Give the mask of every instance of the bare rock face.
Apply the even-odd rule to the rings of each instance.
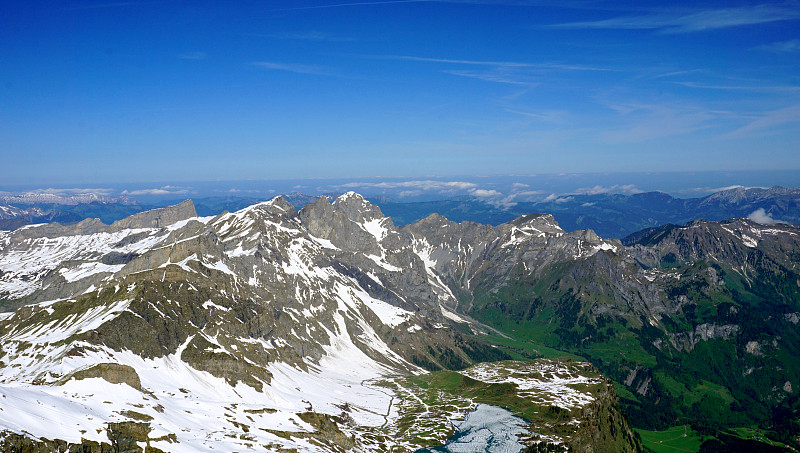
[[[311,234],[317,237],[331,241],[335,246],[345,250],[355,250],[374,255],[380,254],[378,242],[383,239],[383,235],[375,236],[374,232],[382,233],[389,227],[393,229],[390,219],[385,219],[378,207],[372,205],[359,195],[352,193],[347,193],[338,199],[332,204],[324,197],[302,209],[300,213],[300,219]]]
[[[124,383],[135,389],[141,390],[141,380],[133,367],[127,365],[115,363],[99,363],[86,369],[80,370],[70,375],[67,379],[83,379],[99,377],[111,383],[117,384]]]
[[[696,326],[695,331],[676,334],[670,334],[670,339],[674,348],[679,351],[692,351],[699,342],[717,338],[718,339],[729,340],[733,339],[740,329],[739,325],[720,325],[706,323]],[[755,354],[759,354],[761,349],[755,348],[751,351],[748,347],[748,352]]]

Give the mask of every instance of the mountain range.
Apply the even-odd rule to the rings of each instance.
[[[620,412],[612,383],[589,364],[559,360],[517,362],[483,338],[488,329],[451,311],[458,304],[448,287],[438,279],[426,240],[394,227],[378,208],[350,192],[329,203],[325,197],[299,211],[281,198],[215,217],[197,217],[192,202],[143,213],[106,225],[98,220],[24,227],[0,236],[0,296],[7,311],[0,319],[0,388],[6,401],[0,414],[8,449],[31,445],[44,451],[56,444],[99,451],[105,441],[115,448],[124,443],[130,451],[191,451],[261,449],[280,451],[408,451],[444,443],[453,430],[448,420],[460,417],[478,402],[501,402],[531,423],[524,445],[600,449],[604,444],[635,451],[638,442]],[[549,219],[531,218],[529,223],[563,234]],[[611,422],[599,426],[593,415],[604,413]],[[426,374],[434,370],[462,370],[452,374]],[[505,226],[509,241],[518,227]],[[556,421],[573,427],[565,431]]]
[[[493,203],[489,200],[468,199],[405,203],[388,200],[376,200],[382,210],[398,224],[412,223],[435,212],[454,221],[471,221],[496,225],[531,212],[544,212],[552,214],[562,228],[568,231],[591,229],[603,237],[623,238],[643,229],[671,223],[680,224],[699,219],[718,221],[734,218],[746,218],[752,216],[762,222],[800,223],[800,188],[787,188],[775,186],[771,188],[751,188],[737,187],[723,190],[701,198],[677,198],[662,192],[649,192],[633,194],[615,194],[611,193],[551,195],[539,201],[518,202],[511,204]]]
[[[788,224],[767,225],[743,218],[717,222],[701,220],[645,230],[624,240],[604,239],[591,230],[565,231],[551,214],[526,214],[499,225],[452,221],[437,213],[400,227],[377,206],[351,191],[330,202],[325,196],[299,210],[282,197],[213,216],[199,216],[192,201],[133,215],[110,224],[90,219],[71,224],[32,225],[0,233],[0,399],[0,446],[46,451],[64,447],[100,452],[105,444],[120,451],[241,451],[408,451],[445,444],[455,431],[452,423],[480,403],[504,407],[526,421],[519,451],[640,451],[643,444],[631,427],[653,430],[687,423],[706,437],[703,445],[788,450],[800,447],[800,369],[794,359],[800,349],[800,230]],[[763,436],[757,441],[741,434],[743,429]]]

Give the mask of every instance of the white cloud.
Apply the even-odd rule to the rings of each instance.
[[[249,189],[230,188],[232,189],[224,190],[216,190],[213,192],[222,193],[236,194],[249,193],[261,193],[261,191],[253,189]],[[266,191],[269,193],[274,192],[274,190],[269,190],[271,191]]]
[[[565,203],[574,200],[574,197],[570,196],[564,197],[559,196],[553,193],[543,199],[542,202],[554,202],[558,204]]]
[[[132,191],[125,190],[121,193],[124,195],[136,196],[145,195],[157,196],[166,195],[177,195],[186,194],[191,191],[187,188],[167,185],[160,188],[144,189],[130,190]]]
[[[740,189],[745,189],[749,188],[741,185],[732,185],[730,186],[721,187],[715,188],[706,188],[705,190],[706,192],[715,193],[729,190]]]
[[[482,199],[482,201],[497,208],[506,209],[510,208],[516,205],[517,203],[513,201],[517,194],[511,194],[506,196],[502,193],[496,190],[484,189],[475,189],[471,191],[471,195]]]
[[[498,197],[502,195],[503,194],[495,190],[477,189],[473,191],[470,193],[474,196],[481,198],[485,198]]]
[[[398,193],[398,196],[402,198],[413,197],[415,197],[423,194],[425,192],[421,190],[405,190]]]
[[[766,187],[753,186],[733,185],[728,186],[720,187],[698,187],[677,191],[683,193],[700,195],[707,194],[711,193],[711,194],[724,191],[738,189],[749,189],[756,188],[765,189]]]
[[[515,191],[510,195],[512,195],[517,198],[521,197],[525,197],[536,196],[544,194],[546,192],[539,190],[526,190],[524,191]]]
[[[748,219],[754,222],[765,225],[770,225],[778,223],[781,223],[781,221],[774,219],[771,214],[765,212],[764,208],[760,208],[752,212],[748,217]]]
[[[42,189],[30,190],[24,193],[27,194],[45,194],[43,193],[59,195],[72,195],[88,193],[93,193],[99,195],[111,195],[115,191],[112,189],[103,188],[75,187],[77,188],[61,189],[55,189],[51,188],[47,189]]]
[[[458,181],[413,180],[408,181],[371,183],[369,182],[353,182],[336,186],[336,188],[345,189],[357,188],[378,189],[407,189],[425,191],[452,192],[460,190],[468,190],[477,188],[477,184],[468,182]]]
[[[573,194],[580,195],[593,195],[613,193],[633,194],[644,193],[633,184],[628,184],[626,185],[615,185],[608,187],[596,185],[594,187],[582,188],[577,189]]]
[[[512,186],[512,191],[502,199],[495,202],[498,206],[500,205],[506,208],[514,207],[518,201],[532,201],[535,199],[539,199],[544,192],[540,190],[520,190],[518,189],[530,187],[527,184],[515,183]]]

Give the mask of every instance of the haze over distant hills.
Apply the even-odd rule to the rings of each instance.
[[[800,188],[771,187],[763,188],[734,186],[702,197],[680,198],[661,192],[642,192],[628,188],[628,193],[615,193],[602,189],[543,195],[540,190],[534,201],[515,201],[514,194],[524,199],[523,191],[504,193],[479,189],[457,194],[440,193],[441,200],[406,201],[383,195],[366,196],[399,225],[412,223],[436,212],[455,221],[471,221],[496,225],[513,219],[522,214],[540,212],[552,214],[565,230],[592,229],[602,236],[622,238],[642,229],[673,223],[680,224],[699,218],[710,220],[749,217],[760,223],[786,222],[793,223],[800,222]],[[169,195],[159,200],[145,197],[145,202],[137,201],[137,195],[111,196],[95,193],[58,194],[38,192],[0,195],[0,229],[14,229],[26,224],[54,222],[67,223],[97,217],[105,223],[110,223],[138,212],[176,202]],[[237,192],[219,196],[193,198],[199,215],[215,215],[225,211],[233,212],[264,199],[257,196],[247,196]],[[307,194],[295,190],[284,197],[298,209],[322,196],[335,197],[341,192]]]
[[[500,206],[477,200],[453,200],[413,203],[375,202],[399,224],[411,223],[433,212],[439,213],[455,221],[472,221],[496,224],[508,221],[524,213],[539,212],[552,214],[566,231],[590,228],[604,237],[614,237],[621,238],[645,228],[672,223],[680,224],[700,218],[717,221],[732,218],[752,217],[756,221],[762,223],[786,222],[791,223],[800,222],[800,188],[773,187],[768,189],[736,187],[699,198],[677,198],[662,192],[654,192],[631,194],[570,194],[549,197],[541,201],[531,202],[519,202],[512,206]]]

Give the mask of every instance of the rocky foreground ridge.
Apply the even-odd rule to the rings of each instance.
[[[348,193],[331,202],[325,197],[299,211],[281,198],[215,217],[197,217],[191,200],[170,208],[144,212],[108,225],[92,219],[69,225],[49,224],[0,233],[0,329],[0,445],[25,452],[70,448],[76,451],[293,451],[412,451],[420,447],[440,444],[453,432],[448,418],[464,417],[462,411],[494,394],[510,398],[534,425],[525,443],[555,450],[602,451],[601,445],[619,445],[625,451],[639,448],[619,409],[610,381],[586,364],[541,360],[541,366],[554,371],[520,375],[516,383],[494,382],[520,365],[487,365],[479,376],[467,372],[473,364],[510,358],[483,339],[490,329],[462,314],[474,287],[502,287],[521,264],[531,271],[564,260],[579,260],[623,247],[618,241],[605,241],[588,231],[565,233],[549,215],[529,215],[496,227],[467,223],[453,224],[435,215],[401,230],[358,194]],[[409,378],[431,370],[461,370],[465,385],[440,387],[433,399],[416,405],[416,395],[433,384]],[[441,417],[429,417],[441,398],[454,402]],[[583,396],[569,401],[558,396],[567,390]]]

